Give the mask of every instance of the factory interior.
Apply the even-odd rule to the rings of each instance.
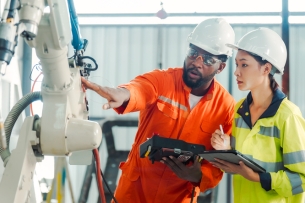
[[[161,0],[0,0],[0,134],[0,203],[141,203],[225,203],[276,202],[305,203],[305,93],[304,67],[305,49],[305,0],[231,0]],[[243,52],[268,62],[261,67],[270,67],[270,73],[279,86],[271,98],[273,102],[277,94],[284,95],[276,110],[291,112],[295,119],[278,118],[279,113],[258,119],[250,128],[246,123],[239,123],[238,113],[244,108],[239,101],[249,102],[249,95],[257,96],[261,101],[265,101],[265,91],[255,95],[254,79],[246,87],[238,78],[247,71],[245,67],[239,67],[238,59]],[[244,166],[259,179],[255,183],[234,172],[230,173],[205,159],[201,154],[209,150],[217,150],[212,140],[220,131],[225,146],[227,141],[222,136],[228,134],[229,149],[240,151],[253,161],[263,166],[265,172],[257,172],[249,166],[237,164],[240,170]],[[191,117],[198,106],[191,107],[180,100],[182,90],[194,93],[185,78],[187,73],[192,81],[203,76],[200,70],[192,67],[197,65],[205,68],[225,64],[224,68],[212,74],[213,93],[206,93],[207,99],[215,102],[215,106],[200,112],[195,117]],[[230,33],[232,46],[223,45],[230,51],[216,54],[203,44],[196,44],[196,40],[214,43],[219,46]],[[243,147],[240,140],[245,128],[254,129],[266,119],[272,127],[261,126],[254,136],[252,145],[245,141]],[[183,71],[183,79],[172,79],[185,85],[178,90],[177,96],[170,79],[164,82],[161,73],[173,74],[178,69]],[[244,44],[250,49],[243,48],[242,43],[249,34],[265,30],[276,37],[262,38],[250,46],[252,38]],[[199,182],[188,179],[174,169],[179,166],[192,174],[187,177],[193,177],[195,169],[200,172]],[[116,107],[116,97],[110,97],[111,91],[118,92],[118,101],[122,91],[130,96]],[[175,147],[174,143],[180,144],[184,141],[190,146],[205,149],[199,152]],[[192,38],[203,23],[213,22],[205,27],[198,39]],[[269,41],[275,42],[271,46],[278,46],[274,61],[267,57],[272,56],[274,47],[268,47]],[[247,191],[261,200],[246,200]],[[217,97],[217,87],[230,96]],[[152,141],[152,136],[157,135],[167,140]],[[180,156],[192,161],[176,163]],[[271,162],[278,165],[278,170],[269,169]],[[226,61],[213,57],[221,54],[227,57]],[[131,180],[129,192],[126,188],[126,179]],[[154,149],[161,154],[159,161],[156,154],[152,155]],[[133,184],[140,184],[141,191],[137,191]],[[229,111],[229,104],[231,100],[236,102]],[[214,28],[222,23],[230,27]],[[143,141],[151,141],[145,150]],[[266,49],[263,56],[255,51]],[[191,155],[181,155],[181,151],[188,151]],[[248,78],[255,78],[254,74],[248,73]],[[201,141],[200,133],[207,136]],[[162,155],[167,149],[170,155]],[[188,65],[192,71],[186,73]],[[288,101],[286,110],[283,103]],[[278,60],[283,64],[277,67]],[[272,103],[265,108],[271,109]]]

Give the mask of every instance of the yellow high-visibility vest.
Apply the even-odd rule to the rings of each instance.
[[[264,114],[257,121],[252,127],[249,123],[249,118],[251,122],[251,117],[249,109],[249,105],[252,101],[252,97],[250,92],[247,98],[240,101],[236,104],[232,132],[231,143],[232,147],[239,151],[266,169],[267,173],[270,173],[271,179],[271,184],[269,192],[265,190],[260,182],[253,182],[246,179],[240,175],[233,175],[234,197],[234,203],[304,203],[305,195],[305,121],[299,108],[287,99],[281,91],[277,90],[274,96],[271,104]]]

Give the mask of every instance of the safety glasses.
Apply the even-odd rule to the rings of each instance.
[[[215,57],[211,55],[198,53],[198,51],[192,48],[189,48],[187,52],[187,54],[188,58],[192,60],[196,60],[199,56],[201,57],[204,64],[208,66],[212,66],[213,65],[217,62],[223,62],[220,60],[212,57]]]

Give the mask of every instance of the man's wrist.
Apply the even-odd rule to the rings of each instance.
[[[201,171],[200,176],[197,181],[192,182],[192,181],[190,182],[197,184],[199,184],[199,186],[202,178],[202,173]]]
[[[201,182],[201,177],[200,180],[197,182],[191,182],[190,180],[190,183],[194,186],[199,187]]]

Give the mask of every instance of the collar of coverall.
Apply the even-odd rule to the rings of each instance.
[[[215,85],[214,84],[216,80],[215,78],[214,78],[211,83],[208,91],[204,96],[206,99],[207,100],[211,100],[213,97],[214,89]],[[190,93],[192,89],[189,87],[183,82],[184,88],[184,89]]]
[[[266,110],[260,117],[259,119],[271,117],[273,117],[276,113],[281,103],[286,96],[278,87],[274,93],[271,104],[270,105]],[[252,128],[250,112],[249,107],[253,100],[251,92],[248,93],[247,97],[239,107],[237,113],[240,115],[250,128],[251,129]]]

